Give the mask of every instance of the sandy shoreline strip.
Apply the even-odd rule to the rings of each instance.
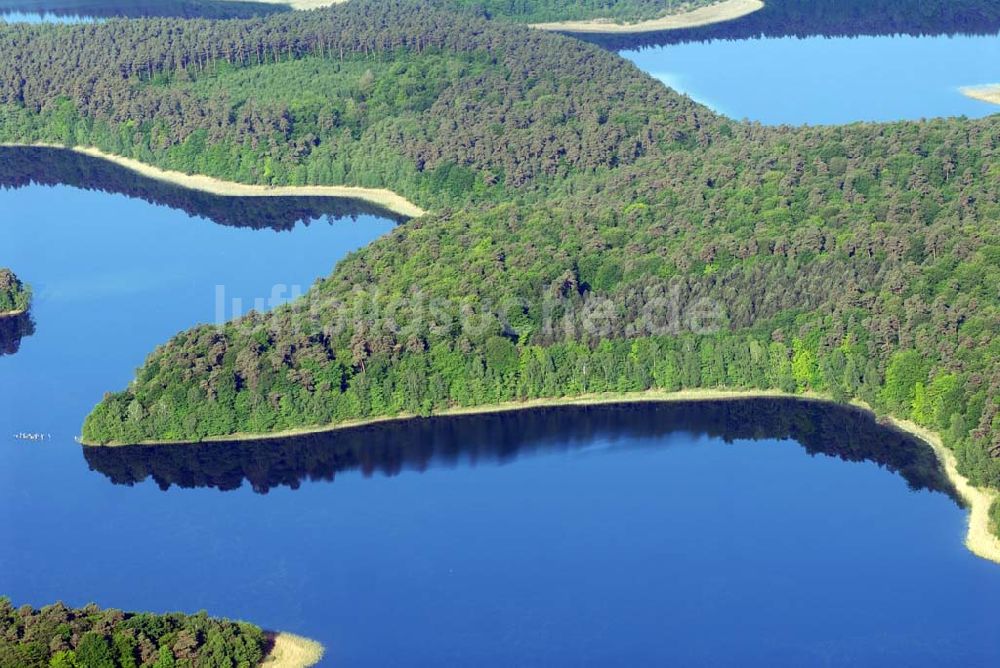
[[[987,85],[960,87],[960,92],[967,97],[994,104],[1000,104],[1000,84],[985,84]]]
[[[957,461],[953,452],[946,447],[937,434],[912,422],[890,418],[890,423],[928,443],[932,447],[949,479],[969,507],[968,528],[965,544],[969,550],[978,556],[1000,564],[1000,538],[991,533],[989,527],[989,509],[998,495],[998,491],[974,486],[957,469]]]
[[[580,20],[530,24],[534,28],[543,30],[576,33],[592,33],[617,34],[655,32],[698,27],[740,18],[764,8],[764,3],[760,0],[725,0],[720,3],[696,9],[680,14],[668,15],[660,18],[629,24],[620,24],[607,19]]]
[[[499,413],[536,408],[653,402],[669,402],[779,398],[831,402],[829,397],[814,393],[791,394],[775,390],[744,390],[692,389],[674,392],[654,391],[627,393],[592,394],[572,397],[514,402],[469,408],[459,408],[435,412],[434,417]],[[989,531],[989,508],[999,492],[974,486],[958,471],[955,456],[935,433],[912,422],[888,418],[891,425],[928,443],[937,456],[944,472],[969,506],[968,529],[965,544],[970,551],[980,557],[1000,564],[1000,539]],[[205,439],[205,443],[263,440],[330,432],[375,424],[413,419],[418,416],[408,414],[390,416],[262,434],[245,433]],[[137,445],[185,445],[172,441],[147,441]],[[87,447],[120,447],[125,444],[94,444],[83,441]],[[871,412],[871,408],[860,402],[851,402],[853,406]]]
[[[318,663],[324,654],[324,647],[317,642],[306,638],[288,633],[280,632],[265,634],[272,643],[272,647],[262,663],[260,668],[308,668]]]
[[[18,309],[10,311],[0,312],[0,318],[4,318],[20,316],[27,312],[28,309]]]
[[[149,178],[220,196],[237,197],[331,197],[356,199],[365,201],[406,217],[419,217],[425,214],[424,210],[391,190],[348,186],[268,186],[237,183],[202,175],[191,175],[180,172],[161,169],[133,159],[110,154],[93,147],[68,147],[49,143],[0,143],[0,147],[43,148],[53,148],[67,150],[108,161]]]

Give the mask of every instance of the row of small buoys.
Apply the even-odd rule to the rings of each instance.
[[[32,441],[43,441],[51,439],[51,434],[27,432],[20,432],[13,435],[16,440]]]

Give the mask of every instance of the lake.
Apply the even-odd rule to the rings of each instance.
[[[719,40],[675,44],[623,51],[622,55],[665,84],[730,117],[757,121],[767,124],[838,124],[859,121],[886,121],[947,116],[980,117],[1000,112],[1000,106],[965,97],[959,87],[1000,81],[1000,35],[985,36],[948,36],[772,37],[733,41]]]
[[[968,98],[960,93],[959,87],[1000,82],[1000,7],[987,0],[767,0],[763,9],[736,20],[692,29],[634,35],[580,35],[584,39],[612,48],[667,85],[730,117],[770,124],[836,124],[863,121],[887,121],[948,116],[980,117],[1000,112],[1000,106]]]
[[[150,611],[199,609],[313,637],[325,645],[330,666],[889,665],[998,665],[1000,650],[992,614],[1000,594],[1000,567],[974,557],[963,545],[965,515],[926,445],[878,425],[864,412],[807,402],[766,400],[553,409],[395,423],[336,433],[262,442],[86,450],[74,442],[83,418],[106,390],[124,388],[147,353],[183,328],[287,300],[330,271],[335,261],[404,221],[364,204],[315,198],[222,198],[178,189],[82,156],[59,151],[2,149],[0,153],[0,261],[33,285],[37,296],[30,317],[0,324],[0,526],[0,592],[19,604],[64,601]],[[809,21],[784,15],[785,29],[761,20],[690,35],[624,54],[653,74],[730,114],[766,122],[817,123],[954,114],[983,115],[993,108],[958,96],[955,86],[999,80],[996,36],[913,37],[872,34],[838,14],[820,26],[834,38],[790,28]],[[884,31],[923,31],[928,19],[903,12]],[[21,431],[52,434],[40,443],[13,439]]]
[[[885,37],[782,37],[732,41],[692,42],[625,52],[621,54],[664,83],[727,116],[770,124],[824,124],[930,118],[937,116],[981,117],[1000,112],[1000,106],[966,97],[959,92],[959,87],[1000,81],[1000,35],[989,36]]]

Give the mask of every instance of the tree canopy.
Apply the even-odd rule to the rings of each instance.
[[[0,314],[18,314],[27,310],[31,300],[31,291],[30,287],[22,283],[14,273],[8,268],[0,268]]]
[[[26,605],[15,609],[9,599],[0,597],[0,668],[215,668],[252,668],[262,663],[268,642],[262,630],[250,624],[211,618],[203,612],[192,615],[177,613],[166,614],[128,613],[113,609],[102,609],[92,604],[75,610],[59,602],[38,610]]]

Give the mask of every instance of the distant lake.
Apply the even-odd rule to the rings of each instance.
[[[756,120],[766,124],[835,124],[862,121],[884,121],[949,116],[980,117],[1000,112],[1000,106],[964,97],[958,90],[961,86],[1000,82],[1000,35],[983,36],[944,36],[782,37],[683,43],[623,51],[622,55],[665,84],[732,118]]]

